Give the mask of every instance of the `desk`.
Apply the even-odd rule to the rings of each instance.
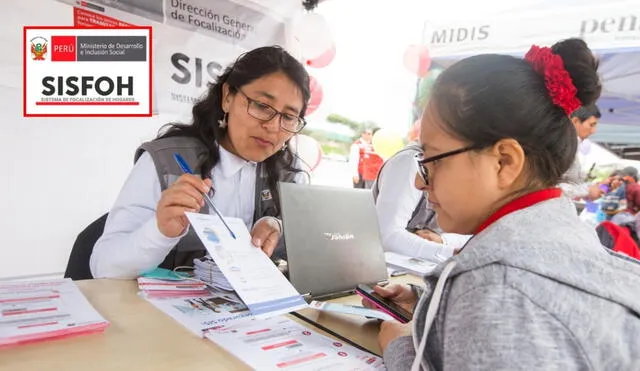
[[[250,370],[248,366],[209,340],[199,338],[149,303],[137,296],[138,288],[135,280],[88,280],[76,282],[91,304],[111,323],[103,334],[92,334],[14,347],[0,350],[0,370],[30,371],[35,370],[95,371],[132,370],[174,371],[179,370]],[[380,352],[377,342],[378,325],[376,321],[368,321],[359,317],[328,313],[308,309],[300,312],[307,318],[318,322],[329,329],[376,353]],[[356,304],[360,303],[359,296],[352,295],[334,300],[334,302]],[[391,280],[398,283],[419,282],[418,277],[406,276]],[[306,326],[312,327],[298,318],[290,317]],[[314,329],[320,333],[331,336],[318,329]]]
[[[323,312],[312,309],[305,309],[298,312],[308,319],[319,324],[359,345],[377,355],[381,355],[381,350],[377,341],[377,337],[379,330],[379,323],[376,319],[371,320],[363,317],[329,312]],[[422,278],[411,275],[405,275],[391,278],[390,282],[400,284],[423,284]],[[351,295],[345,297],[329,300],[331,302],[352,305],[362,305],[361,297],[357,295]]]

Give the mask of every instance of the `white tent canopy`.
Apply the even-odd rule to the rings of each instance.
[[[554,1],[542,0],[534,4],[530,3],[506,12],[498,13],[473,20],[444,20],[440,17],[426,20],[423,38],[435,63],[444,67],[466,56],[484,53],[496,53],[522,55],[533,45],[549,46],[561,39],[572,37],[582,37],[600,58],[600,71],[604,84],[603,94],[598,104],[603,114],[599,131],[592,139],[599,142],[640,143],[640,5],[639,1],[615,0],[604,2],[596,0],[569,1]]]

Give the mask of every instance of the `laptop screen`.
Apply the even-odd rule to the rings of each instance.
[[[279,183],[280,191],[280,199],[288,261],[289,278],[294,287],[302,294],[309,294],[314,298],[351,292],[359,284],[373,284],[383,282],[388,279],[383,249],[380,240],[378,221],[373,198],[370,190],[287,183]]]

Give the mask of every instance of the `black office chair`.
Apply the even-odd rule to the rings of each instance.
[[[89,262],[95,243],[103,233],[108,213],[106,213],[86,227],[77,237],[70,254],[64,277],[74,280],[93,279],[90,269]]]

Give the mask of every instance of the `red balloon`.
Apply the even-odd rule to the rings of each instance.
[[[319,83],[313,76],[309,76],[310,98],[307,107],[306,111],[306,115],[309,115],[315,111],[318,107],[322,101],[323,97],[323,92],[322,87]]]
[[[405,52],[403,59],[405,67],[411,72],[419,76],[419,77],[423,77],[427,75],[431,64],[431,60],[427,46],[421,45],[410,45]]]
[[[305,62],[308,66],[316,68],[321,68],[325,67],[331,63],[335,57],[336,49],[335,45],[331,45],[333,46],[319,56],[312,59],[309,59]]]

